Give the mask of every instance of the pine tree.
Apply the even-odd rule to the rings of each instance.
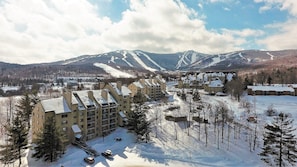
[[[200,101],[201,99],[200,95],[197,89],[193,94],[193,101]]]
[[[55,120],[51,117],[47,118],[44,127],[43,131],[39,134],[36,140],[37,141],[33,141],[35,145],[34,147],[34,151],[35,151],[32,155],[33,158],[39,159],[43,159],[44,161],[48,161],[52,162],[57,160],[65,151],[65,147],[63,143],[63,136],[60,130],[56,128],[55,124]]]
[[[284,114],[285,113],[280,113],[278,117],[275,117],[273,122],[272,124],[268,124],[265,126],[264,139],[263,137],[264,142],[263,146],[262,151],[259,155],[261,156],[263,161],[269,165],[274,166],[286,166],[290,164],[290,165],[294,166],[296,162],[297,156],[296,139],[294,133],[293,135],[293,131],[295,131],[295,128],[293,128],[293,119],[288,118],[288,115]]]
[[[137,135],[143,137],[145,136],[146,140],[149,140],[148,135],[150,131],[150,123],[147,121],[145,113],[142,111],[140,105],[137,105],[136,109],[133,111],[129,112],[128,117],[128,123],[129,125],[134,131]]]
[[[7,135],[6,143],[7,144],[1,145],[1,150],[0,152],[1,156],[0,160],[5,164],[9,164],[14,162],[19,159],[19,166],[21,166],[22,160],[21,162],[21,158],[25,155],[24,152],[29,146],[28,145],[28,137],[27,139],[28,133],[28,129],[25,124],[21,119],[21,115],[18,111],[15,116],[11,124],[7,123],[5,126],[5,131],[6,129]]]
[[[143,94],[141,92],[137,92],[134,96],[133,98],[133,102],[137,104],[142,104],[145,98]]]
[[[22,117],[23,121],[27,122],[27,125],[29,129],[30,127],[30,120],[32,112],[34,107],[34,103],[33,99],[31,99],[29,94],[27,93],[26,92],[23,96],[18,102],[16,106],[17,107],[17,111],[21,113],[22,115]]]

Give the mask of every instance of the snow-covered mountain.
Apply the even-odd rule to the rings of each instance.
[[[74,73],[96,74],[101,73],[109,73],[116,74],[115,77],[122,77],[127,76],[134,77],[135,73],[139,72],[172,71],[176,70],[187,71],[242,71],[247,72],[249,71],[296,67],[297,61],[297,50],[269,51],[247,50],[218,54],[204,54],[191,50],[183,52],[162,54],[158,53],[154,53],[138,50],[120,50],[111,52],[94,55],[85,55],[70,59],[50,63],[34,64],[23,65],[0,62],[0,72],[2,77],[7,76],[14,78],[44,78],[44,76],[48,76],[65,72]]]
[[[217,54],[212,54],[214,55],[200,53],[192,50],[183,52],[164,54],[155,53],[151,53],[139,50],[130,51],[128,50],[120,50],[96,55],[86,55],[62,61],[50,63],[56,65],[85,65],[92,66],[96,63],[102,63],[112,67],[115,67],[125,69],[138,69],[150,71],[179,70],[201,70],[205,69],[212,70],[232,70],[240,68],[245,68],[256,65],[260,65],[268,62],[288,56],[297,55],[297,50],[281,51],[262,51],[252,50],[238,51],[229,53]]]

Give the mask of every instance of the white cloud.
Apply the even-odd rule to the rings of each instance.
[[[261,36],[265,34],[265,32],[261,30],[256,30],[247,28],[247,29],[240,30],[236,30],[222,29],[223,33],[226,34],[233,36],[236,36],[244,38],[251,37],[257,37]]]
[[[230,8],[226,7],[224,7],[223,10],[228,11],[230,11]]]
[[[205,2],[216,3],[232,3],[236,2],[236,4],[238,0],[208,0]]]
[[[108,18],[98,16],[98,8],[85,0],[56,0],[46,1],[24,0],[9,0],[0,2],[0,61],[15,62],[24,64],[28,63],[43,62],[65,59],[85,54],[94,54],[119,49],[139,49],[152,52],[176,52],[191,49],[206,53],[217,53],[238,50],[245,41],[242,36],[237,36],[231,33],[219,33],[213,30],[207,30],[204,22],[198,14],[179,0],[146,0],[130,0],[130,8],[122,13],[122,19],[118,22],[113,22]]]
[[[108,18],[99,18],[96,14],[96,8],[86,1],[78,0],[65,1],[55,0],[51,1],[17,0],[3,1],[0,10],[0,49],[1,61],[24,63],[53,61],[89,53],[94,53],[107,49],[101,45],[102,39],[96,37],[113,24]],[[20,62],[17,60],[23,60]]]
[[[297,45],[297,40],[296,42],[297,36],[297,30],[296,32],[297,26],[297,20],[291,20],[285,23],[281,23],[270,25],[267,27],[280,30],[275,34],[258,41],[258,44],[265,46],[266,49],[271,50],[293,49],[295,49]]]
[[[265,47],[265,49],[272,50],[293,49],[295,49],[297,45],[297,41],[295,40],[297,37],[297,18],[296,20],[297,14],[297,1],[295,0],[254,0],[254,2],[259,3],[264,3],[264,5],[260,7],[259,11],[262,12],[275,8],[277,8],[282,11],[287,11],[291,15],[287,18],[289,18],[286,22],[280,23],[276,23],[268,25],[266,25],[267,30],[275,32],[274,34],[271,34],[265,38],[259,40],[257,43]]]
[[[295,0],[254,0],[254,2],[259,3],[264,3],[264,5],[260,7],[259,11],[262,12],[269,10],[273,8],[278,8],[280,10],[287,10],[291,15],[296,17],[297,15],[297,1]]]

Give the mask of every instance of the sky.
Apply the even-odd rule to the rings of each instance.
[[[0,0],[0,61],[21,64],[41,63],[62,60],[89,54],[98,54],[118,50],[141,50],[156,53],[172,53],[190,50],[208,54],[216,54],[248,49],[271,50],[297,49],[297,0],[291,0],[46,0],[42,1],[34,0]]]

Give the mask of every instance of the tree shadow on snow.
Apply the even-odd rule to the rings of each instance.
[[[156,146],[152,143],[137,143],[135,146],[137,151],[136,152],[139,156],[140,157],[144,159],[150,161],[148,162],[153,162],[166,165],[169,165],[167,157],[161,147],[158,147]]]

